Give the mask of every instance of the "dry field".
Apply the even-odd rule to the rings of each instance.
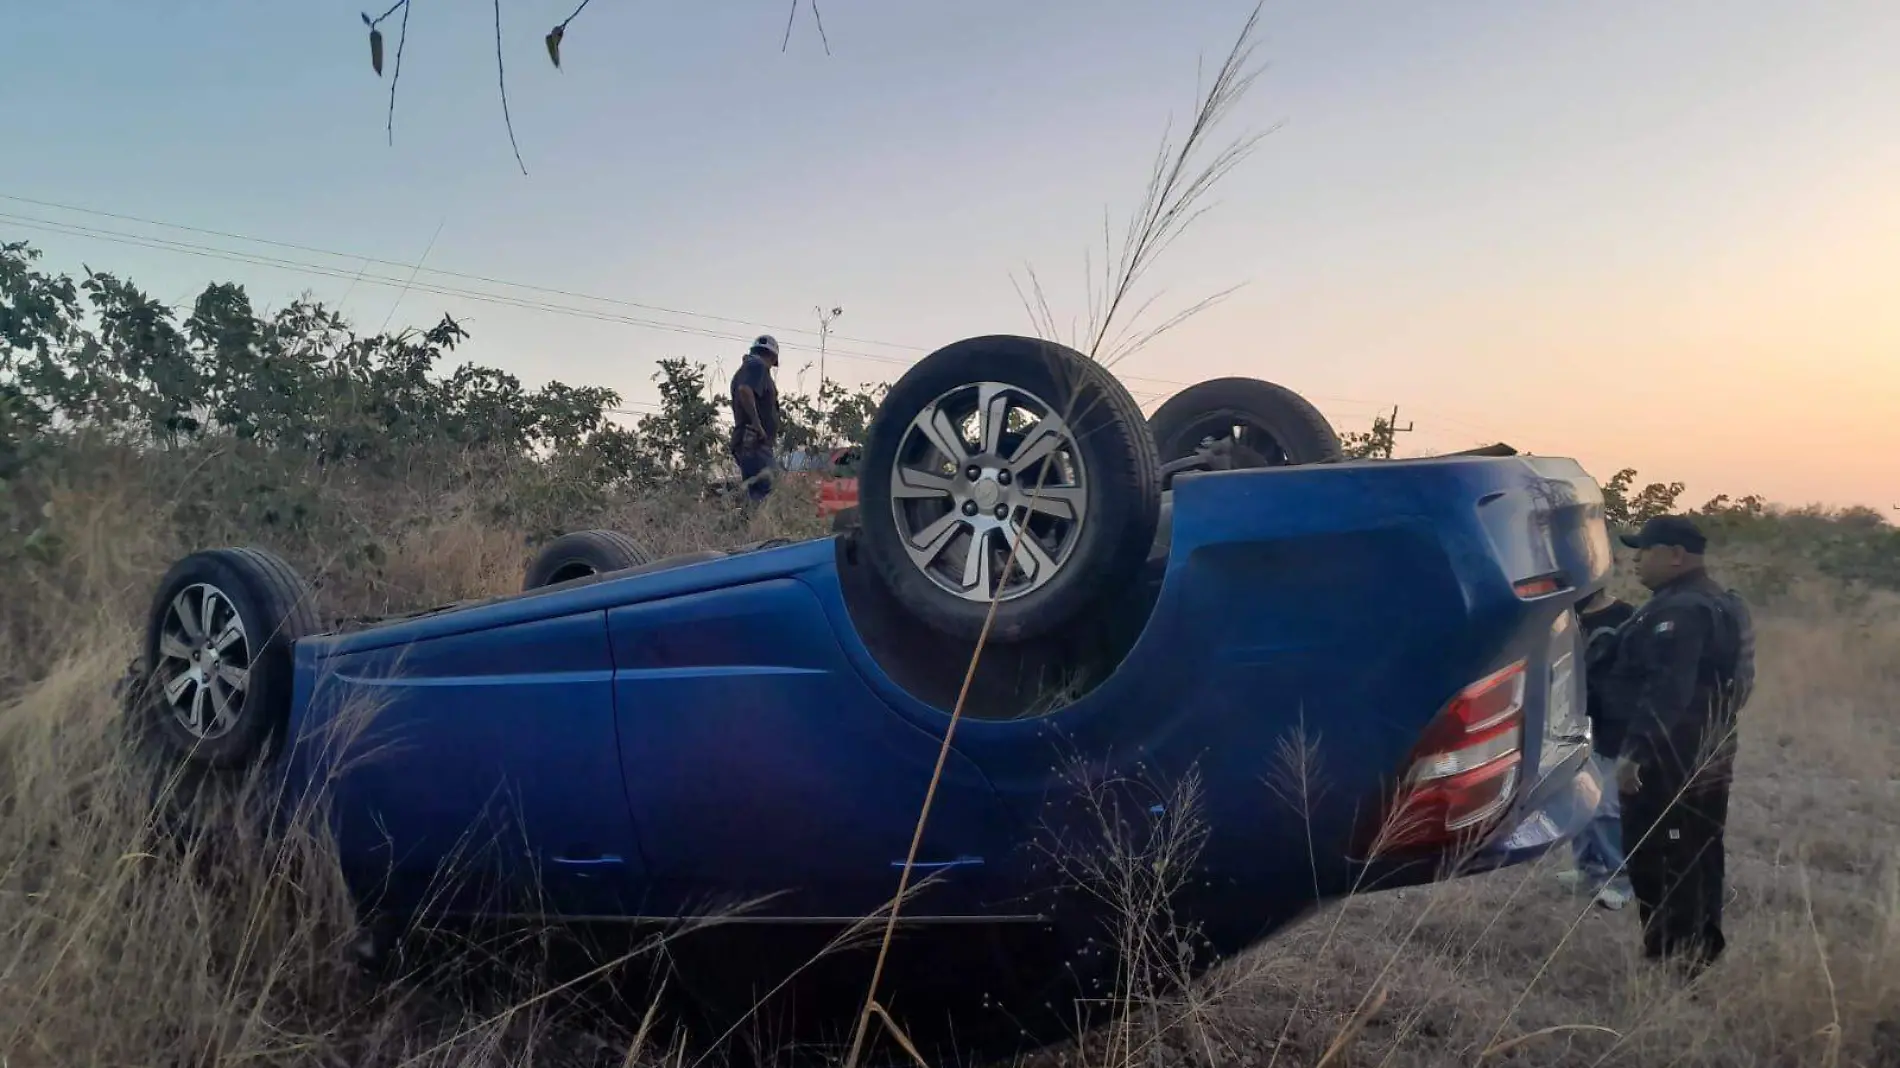
[[[373,984],[350,963],[351,917],[317,835],[271,844],[238,837],[211,853],[170,849],[153,830],[148,801],[116,753],[109,688],[128,662],[149,583],[189,540],[264,541],[319,578],[327,613],[367,613],[516,588],[527,553],[519,528],[482,518],[469,486],[451,477],[428,491],[330,485],[356,529],[379,533],[375,568],[340,563],[334,531],[275,532],[244,515],[197,511],[199,471],[153,473],[132,460],[96,461],[53,490],[47,515],[60,543],[40,560],[9,562],[0,623],[0,1065],[343,1065],[696,1063],[639,1013],[582,1013],[554,989],[462,998],[414,984]],[[1211,976],[1188,1000],[1143,1007],[1139,1020],[1181,1019],[1160,1034],[1093,1035],[1034,1057],[1040,1065],[1580,1065],[1900,1065],[1900,624],[1900,602],[1879,596],[1846,600],[1817,578],[1758,611],[1761,683],[1746,716],[1730,836],[1730,957],[1691,991],[1646,974],[1635,958],[1635,910],[1611,914],[1558,892],[1548,863],[1433,888],[1365,896],[1325,910],[1273,944]],[[750,525],[685,498],[598,517],[671,551],[813,528],[782,509]]]

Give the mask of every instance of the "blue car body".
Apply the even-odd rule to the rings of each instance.
[[[1511,660],[1527,661],[1521,779],[1479,843],[1457,860],[1462,872],[1527,860],[1572,836],[1594,812],[1603,785],[1589,767],[1581,671],[1557,671],[1577,649],[1566,616],[1605,581],[1611,564],[1599,486],[1570,459],[1454,457],[1190,474],[1178,477],[1137,634],[1111,674],[1077,700],[1049,714],[995,718],[972,706],[958,722],[917,857],[917,873],[937,876],[905,913],[914,922],[1040,923],[1059,867],[1027,844],[1081,823],[1077,775],[1167,784],[1197,774],[1204,836],[1189,908],[1223,953],[1240,949],[1321,902],[1353,891],[1443,878],[1444,855],[1367,856],[1363,820],[1382,805],[1427,724],[1468,684]],[[832,536],[660,568],[645,568],[298,641],[288,776],[323,793],[354,891],[389,910],[664,921],[754,898],[749,922],[847,922],[882,907],[893,893],[951,716],[905,687],[880,663],[852,606],[849,546]],[[1296,750],[1317,790],[1292,806],[1273,780]]]

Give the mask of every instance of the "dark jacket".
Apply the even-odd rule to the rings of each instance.
[[[780,418],[779,398],[771,368],[762,358],[748,353],[733,378],[730,390],[731,403],[734,410],[734,425],[730,435],[729,446],[735,453],[743,451],[769,454],[776,440]],[[749,450],[742,449],[741,432],[742,417],[739,413],[737,396],[741,387],[749,387],[753,393],[757,412],[765,435],[763,441],[753,441]]]
[[[1622,752],[1646,772],[1656,772],[1680,783],[1702,766],[1725,769],[1734,756],[1736,715],[1752,679],[1753,630],[1745,606],[1703,571],[1693,571],[1660,588],[1620,629],[1606,697],[1613,707],[1628,712],[1628,728]],[[1739,698],[1733,684],[1746,674]]]
[[[1612,681],[1610,675],[1620,627],[1635,614],[1635,605],[1614,598],[1608,605],[1591,612],[1579,612],[1585,644],[1586,684],[1586,711],[1591,723],[1594,750],[1604,758],[1614,760],[1621,751],[1629,720],[1628,710],[1608,699]]]

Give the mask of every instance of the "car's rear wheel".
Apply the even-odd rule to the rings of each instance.
[[[599,574],[622,570],[652,562],[653,557],[639,542],[625,534],[610,530],[584,530],[560,536],[543,547],[530,562],[523,585],[525,591]]]
[[[269,761],[280,747],[293,696],[293,642],[320,629],[311,589],[285,561],[266,551],[253,548],[224,548],[193,553],[178,562],[162,577],[149,610],[143,653],[147,681],[135,709],[143,734],[169,757],[205,771],[233,771]]]
[[[1162,404],[1148,421],[1162,464],[1187,458],[1204,449],[1216,450],[1224,457],[1224,466],[1246,468],[1336,462],[1342,455],[1341,442],[1326,417],[1304,397],[1275,383],[1240,376],[1207,380],[1183,390]]]
[[[978,637],[995,600],[991,640],[1018,641],[1053,632],[1135,573],[1153,539],[1159,512],[1159,477],[1153,442],[1135,400],[1104,368],[1071,348],[1036,338],[993,334],[952,343],[919,361],[890,389],[872,420],[859,478],[861,544],[872,567],[905,609],[939,632],[967,639]]]

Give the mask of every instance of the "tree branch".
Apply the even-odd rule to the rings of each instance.
[[[781,53],[785,52],[789,43],[789,38],[799,5],[800,0],[792,0],[781,45]],[[813,16],[827,56],[830,55],[828,39],[822,23],[822,16],[818,6],[817,0],[811,0]]]
[[[373,30],[379,23],[392,15],[396,10],[406,7],[410,0],[396,0],[389,8],[372,20],[364,13],[364,20]]]
[[[828,37],[823,26],[821,14],[817,0],[811,0],[811,7],[816,25],[827,56],[831,54],[829,48]]]
[[[503,57],[503,38],[501,20],[500,0],[494,0],[493,5],[495,28],[498,83],[506,127],[511,147],[518,165],[524,175],[528,173],[522,160],[512,125],[505,82],[505,63]]]
[[[397,0],[381,14],[373,19],[365,12],[361,12],[360,16],[369,33],[372,66],[375,73],[380,77],[383,67],[383,38],[379,26],[398,9],[404,10],[406,26],[408,0]]]
[[[399,27],[398,46],[393,69],[386,123],[386,132],[389,145],[393,147],[393,120],[396,104],[396,99],[410,9],[410,0],[398,0],[398,6],[402,9],[403,17]],[[394,6],[383,17],[394,11]]]
[[[386,139],[393,147],[393,129],[401,67],[412,0],[392,0],[388,7],[373,18],[366,10],[359,15],[369,31],[372,66],[379,78],[383,72],[384,39],[379,25],[399,11],[403,12],[386,114]],[[512,122],[511,109],[506,86],[505,41],[501,19],[500,0],[492,0],[496,49],[498,91],[501,97],[504,122],[512,152],[523,175],[528,174]],[[551,62],[558,70],[561,66],[560,49],[566,29],[590,6],[592,0],[579,0],[571,12],[545,35],[545,43]],[[817,0],[812,0],[812,15],[827,57],[831,54],[828,37]],[[781,46],[781,52],[786,51],[800,0],[793,0]]]
[[[546,35],[545,42],[551,60],[557,70],[560,66],[560,46],[568,25],[583,12],[592,0],[581,0],[580,4],[563,20],[559,23]]]

